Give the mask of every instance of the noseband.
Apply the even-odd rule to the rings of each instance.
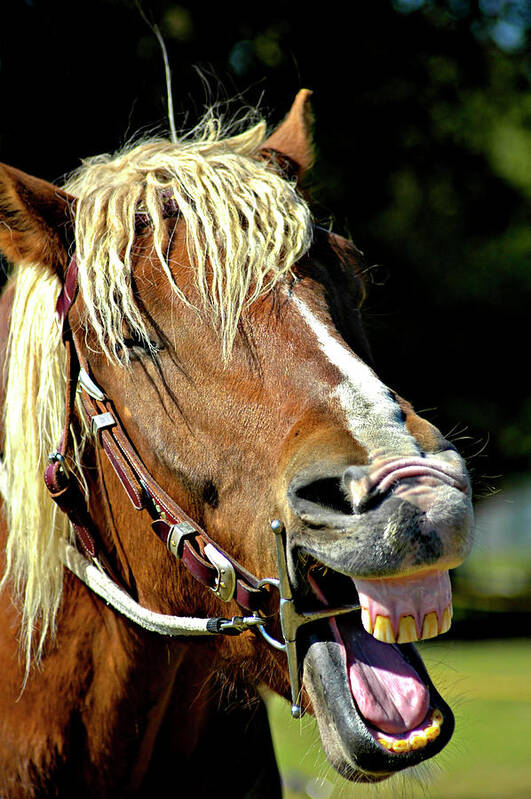
[[[361,609],[358,605],[300,613],[296,607],[287,564],[285,527],[279,519],[271,520],[270,525],[275,536],[278,578],[257,578],[215,543],[201,526],[191,519],[157,482],[146,468],[120,421],[112,402],[90,376],[89,364],[77,347],[67,316],[77,296],[79,278],[75,255],[69,265],[56,307],[62,327],[62,336],[67,355],[65,417],[62,436],[55,452],[50,455],[44,478],[51,497],[68,517],[76,533],[80,549],[66,545],[63,555],[64,564],[115,609],[142,627],[161,634],[177,636],[222,634],[235,635],[250,629],[258,629],[269,645],[286,653],[290,680],[293,717],[300,717],[303,712],[300,702],[301,679],[297,645],[297,632],[304,624]],[[73,446],[71,428],[74,417],[76,391],[80,394],[82,407],[91,432],[111,464],[134,508],[150,513],[152,529],[169,550],[197,580],[224,602],[236,601],[247,615],[202,619],[184,618],[151,612],[140,606],[118,585],[105,556],[98,531],[88,509],[85,495],[67,465]],[[282,641],[271,636],[265,627],[279,614]],[[272,595],[276,595],[278,609],[271,613]]]

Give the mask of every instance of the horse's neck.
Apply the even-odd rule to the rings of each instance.
[[[60,616],[56,644],[46,652],[40,667],[33,669],[22,695],[23,666],[17,656],[16,628],[17,616],[14,606],[5,595],[0,598],[0,628],[10,632],[0,640],[0,795],[15,799],[52,794],[67,797],[153,796],[156,791],[167,790],[167,782],[178,774],[182,785],[194,786],[198,795],[221,795],[227,784],[234,799],[250,796],[280,798],[280,785],[265,709],[252,688],[246,690],[228,680],[221,694],[217,675],[221,667],[211,641],[177,644],[147,633],[138,633],[90,596],[84,587],[69,577],[65,590],[68,612]],[[227,764],[237,766],[228,772],[220,790],[220,781]],[[18,793],[12,789],[12,784],[25,785]],[[36,786],[33,774],[44,775]]]
[[[0,796],[25,799],[45,795],[103,798],[118,795],[152,796],[156,790],[167,790],[167,781],[179,773],[183,783],[193,784],[199,795],[220,794],[220,776],[238,751],[237,766],[230,779],[231,796],[280,796],[280,785],[265,711],[253,688],[239,689],[227,678],[225,701],[219,696],[219,674],[240,660],[245,660],[248,675],[253,671],[253,657],[247,641],[210,639],[190,644],[139,631],[100,601],[76,578],[67,572],[55,641],[49,641],[40,665],[33,665],[25,684],[24,655],[19,650],[20,614],[7,586],[0,596]],[[134,592],[137,575],[142,572],[148,602],[153,573],[158,575],[157,542],[149,530],[142,557],[128,557],[119,532],[134,529],[141,521],[139,515],[127,506],[117,519],[103,498],[102,489],[123,497],[112,473],[105,484],[90,470],[94,517],[98,519],[102,542],[110,545],[109,553],[121,579]],[[206,589],[199,592],[186,575],[181,588],[167,599],[172,607],[156,609],[165,612],[216,615],[215,599]],[[13,291],[9,287],[0,299],[0,374],[4,374],[5,349]],[[5,525],[0,517],[0,570],[4,568]],[[3,387],[0,383],[0,409],[3,403]],[[260,752],[260,769],[256,765],[256,751]]]
[[[0,647],[0,774],[0,794],[7,794],[7,779],[20,780],[21,761],[30,764],[23,769],[49,775],[50,780],[64,781],[72,789],[96,781],[95,772],[101,772],[101,797],[107,796],[109,787],[134,791],[140,786],[151,763],[155,746],[164,750],[170,763],[177,753],[193,752],[208,720],[210,695],[200,690],[208,681],[211,659],[207,652],[133,630],[110,610],[95,600],[75,578],[67,576],[62,610],[59,615],[56,641],[48,646],[40,666],[34,666],[23,692],[24,666],[17,648],[18,614],[7,591],[0,598],[0,627],[3,631]],[[170,732],[161,739],[160,731],[171,717]],[[12,748],[20,754],[16,762],[11,761]],[[193,713],[189,708],[195,698]]]

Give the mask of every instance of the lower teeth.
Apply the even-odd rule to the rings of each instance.
[[[430,721],[429,725],[422,729],[413,731],[404,737],[398,737],[386,735],[380,732],[376,734],[377,739],[380,744],[389,751],[400,754],[423,748],[431,741],[435,740],[438,736],[443,722],[443,716],[439,709],[434,709],[430,716]]]

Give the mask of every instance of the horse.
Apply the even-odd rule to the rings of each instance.
[[[149,796],[171,783],[177,794],[275,798],[282,793],[263,697],[263,687],[290,700],[293,715],[314,714],[328,761],[347,781],[376,782],[433,757],[450,741],[454,726],[453,713],[434,686],[413,642],[446,632],[452,611],[448,570],[462,562],[471,547],[471,489],[462,458],[438,430],[377,377],[361,322],[364,258],[350,241],[315,224],[301,184],[313,161],[310,91],[301,89],[285,119],[268,136],[265,121],[254,122],[240,133],[227,133],[213,116],[195,136],[141,140],[117,154],[89,158],[62,188],[3,164],[0,168],[0,251],[15,266],[0,303],[2,364],[2,578],[0,600],[0,794],[3,798]]]

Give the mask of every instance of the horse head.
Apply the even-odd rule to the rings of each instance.
[[[59,374],[41,381],[40,401],[53,437],[59,438],[65,412],[64,353],[54,311],[58,294],[71,279],[66,325],[84,376],[83,402],[67,421],[78,444],[66,453],[86,495],[87,513],[112,575],[140,605],[161,614],[212,618],[242,614],[234,591],[220,598],[220,576],[213,592],[200,585],[183,563],[180,538],[173,554],[153,533],[153,522],[166,522],[157,493],[140,474],[139,511],[123,489],[129,479],[102,453],[105,419],[88,428],[86,419],[111,413],[149,477],[228,558],[259,579],[250,587],[264,599],[254,616],[260,622],[238,636],[212,635],[203,671],[224,670],[255,686],[261,682],[315,714],[329,762],[347,779],[375,781],[433,756],[449,741],[453,730],[453,713],[437,692],[412,642],[440,634],[449,629],[452,609],[448,570],[462,562],[471,547],[471,489],[461,457],[440,432],[377,378],[361,323],[364,256],[348,240],[314,225],[298,183],[313,161],[308,92],[300,92],[285,122],[267,139],[262,125],[226,140],[213,130],[198,141],[141,143],[118,157],[93,160],[63,190],[4,166],[1,173],[0,248],[18,267],[12,319],[29,312],[31,297],[40,309],[40,333],[12,334],[10,368],[37,334],[41,372],[52,355]],[[7,389],[6,460],[8,487],[3,491],[12,517],[30,478],[20,477],[15,452],[22,440],[9,415],[21,393],[37,395],[33,377],[23,374]],[[28,560],[12,537],[8,546],[11,576],[28,579]],[[297,635],[287,635],[278,617],[278,588],[298,620]],[[64,580],[60,571],[45,607],[45,630],[51,625]],[[56,525],[52,539],[58,547],[70,534]],[[361,612],[327,612],[360,604]],[[58,566],[48,551],[47,574]],[[202,545],[193,557],[209,561]],[[302,694],[293,695],[302,672]],[[75,278],[68,265],[75,251]],[[185,638],[178,647],[199,645]],[[285,656],[291,645],[291,673]]]

